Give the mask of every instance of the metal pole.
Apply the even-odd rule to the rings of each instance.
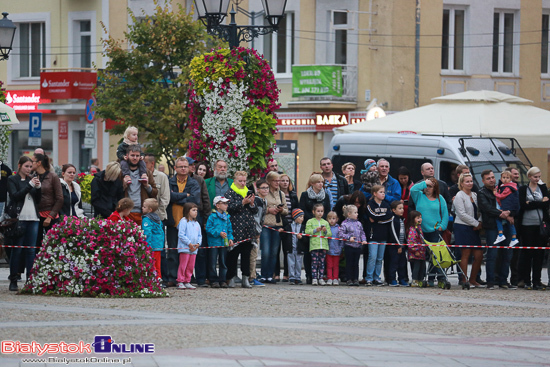
[[[235,18],[236,12],[232,6],[232,9],[230,13],[231,17],[231,20],[229,26],[229,33],[230,31],[229,39],[229,43],[230,49],[236,48],[239,46],[238,33],[238,29]]]
[[[419,106],[419,71],[420,35],[420,13],[421,3],[420,5],[421,0],[416,0],[416,18],[415,23],[416,21],[415,36],[415,78],[414,91],[415,95],[414,100],[414,106],[417,107]]]

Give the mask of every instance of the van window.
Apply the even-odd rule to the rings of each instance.
[[[433,164],[432,160],[408,158],[396,157],[392,157],[388,158],[384,157],[390,164],[390,175],[397,180],[397,174],[398,170],[402,165],[408,168],[411,174],[411,180],[414,182],[419,182],[422,178],[420,170],[422,164],[428,162]],[[348,155],[334,155],[332,159],[334,173],[343,174],[341,169],[344,164],[350,162],[356,165],[355,179],[360,180],[361,170],[364,170],[364,161],[369,158],[373,159],[376,161],[383,157],[363,157]]]
[[[457,183],[458,181],[458,177],[456,174],[456,170],[457,164],[452,162],[446,161],[442,161],[440,162],[439,171],[439,179],[445,182],[450,187]]]

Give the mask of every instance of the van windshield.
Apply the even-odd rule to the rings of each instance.
[[[519,170],[520,176],[519,180],[518,185],[526,185],[528,182],[527,173],[526,175],[528,169],[520,162],[516,161],[510,162],[499,161],[495,162],[473,162],[470,167],[471,173],[472,173],[477,184],[481,187],[483,186],[481,176],[481,174],[484,170],[489,169],[493,171],[498,182],[500,178],[500,173],[504,171],[508,167],[513,167]]]

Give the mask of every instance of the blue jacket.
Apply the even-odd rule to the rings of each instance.
[[[164,232],[162,223],[159,216],[155,213],[148,213],[143,216],[142,223],[142,228],[146,237],[146,241],[149,246],[155,251],[160,251],[164,249]]]
[[[182,218],[178,225],[178,253],[188,253],[194,255],[198,253],[198,247],[195,251],[191,252],[189,248],[190,244],[202,244],[202,236],[200,224],[196,221],[191,221],[189,222],[186,218]]]
[[[231,222],[230,221],[230,215],[226,213],[222,214],[216,211],[208,217],[207,223],[205,229],[207,233],[208,247],[225,246],[224,240],[219,233],[226,232],[228,240],[234,240]]]
[[[341,240],[330,239],[328,240],[329,244],[329,248],[328,255],[334,256],[338,256],[341,255],[344,244]],[[331,226],[330,229],[331,229],[332,237],[339,238],[340,236],[339,232],[340,228],[340,227],[337,223],[335,226]]]
[[[384,201],[390,203],[397,200],[401,200],[402,190],[398,180],[394,179],[389,174],[386,181],[383,185],[385,188],[385,196]],[[366,191],[363,186],[359,189],[365,196],[367,202],[372,198],[372,194]]]
[[[188,175],[186,186],[184,190],[181,194],[177,184],[177,175],[175,175],[169,179],[170,195],[170,203],[166,209],[167,215],[168,226],[173,226],[176,224],[172,213],[172,205],[175,204],[182,205],[182,206],[186,203],[191,202],[197,204],[200,208],[201,200],[201,192],[200,187],[197,181]]]

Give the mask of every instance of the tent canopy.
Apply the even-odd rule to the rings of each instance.
[[[335,129],[335,133],[376,132],[387,133],[414,132],[418,134],[457,135],[465,135],[477,137],[499,137],[516,138],[523,148],[550,148],[550,111],[527,105],[531,101],[518,97],[497,92],[485,91],[471,91],[442,97],[435,98],[436,103],[394,114],[378,119]]]
[[[20,123],[16,116],[14,109],[5,104],[0,102],[0,125],[9,125],[18,124]]]

